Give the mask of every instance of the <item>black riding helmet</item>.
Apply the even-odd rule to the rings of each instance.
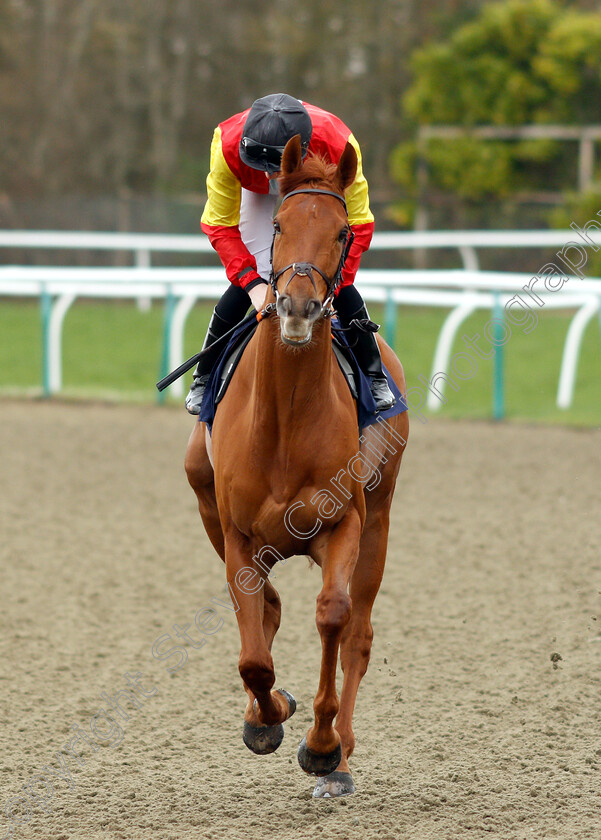
[[[287,94],[277,93],[257,99],[252,105],[245,123],[239,148],[240,159],[252,169],[265,171],[271,174],[280,171],[282,154],[286,143],[294,136],[300,133],[303,159],[307,152],[312,133],[312,124],[308,113],[301,101]]]

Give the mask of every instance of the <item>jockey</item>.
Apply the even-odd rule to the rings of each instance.
[[[392,406],[395,400],[382,369],[381,357],[374,333],[359,329],[356,322],[369,318],[363,299],[353,284],[362,253],[368,249],[374,229],[374,218],[369,208],[368,185],[362,171],[360,147],[348,127],[333,114],[279,92],[256,100],[250,108],[227,119],[214,130],[207,187],[208,197],[201,220],[201,227],[221,259],[231,284],[215,307],[203,347],[207,348],[244,318],[251,303],[258,312],[262,307],[270,274],[270,256],[273,233],[273,218],[279,193],[276,179],[280,169],[282,152],[289,139],[300,133],[303,156],[310,152],[337,164],[347,142],[351,143],[357,152],[358,166],[355,179],[346,192],[349,221],[355,236],[344,267],[334,306],[343,327],[349,329],[349,340],[359,365],[368,378],[377,409],[381,411]],[[185,402],[188,413],[199,415],[207,380],[219,354],[220,347],[215,353],[206,353],[196,367],[192,386]]]

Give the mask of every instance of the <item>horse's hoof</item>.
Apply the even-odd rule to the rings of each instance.
[[[265,726],[255,727],[245,721],[243,731],[243,741],[248,748],[255,753],[260,755],[264,755],[272,753],[276,751],[280,745],[284,737],[284,728],[282,724],[278,724],[270,726]],[[289,710],[288,719],[292,716],[296,710],[296,702],[294,697],[290,693],[283,689],[276,690],[287,700]],[[255,698],[254,704],[255,712],[258,704]]]
[[[289,709],[288,718],[289,718],[295,713],[297,705],[294,696],[289,692],[284,689],[277,689],[277,692],[281,694],[287,700]]]
[[[324,777],[318,779],[312,795],[315,798],[322,798],[347,796],[355,793],[355,787],[350,773],[335,771]]]
[[[295,713],[297,706],[296,701],[293,695],[289,692],[284,689],[277,689],[276,692],[280,694],[284,697],[287,702],[288,706],[288,714],[286,719],[288,719]],[[256,715],[258,712],[258,702],[255,697],[253,704],[253,709]]]
[[[243,740],[246,746],[255,754],[264,755],[272,753],[276,751],[280,745],[284,737],[284,728],[282,724],[270,726],[254,727],[245,720],[243,730]]]
[[[307,745],[305,736],[301,742],[298,749],[298,760],[301,767],[308,774],[322,777],[327,776],[333,772],[339,764],[342,758],[342,751],[339,743],[333,752],[323,754],[312,751]]]

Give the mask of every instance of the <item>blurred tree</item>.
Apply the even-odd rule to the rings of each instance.
[[[409,57],[416,46],[440,41],[448,32],[476,26],[464,43],[445,45],[454,58],[437,57],[438,77],[424,65],[425,82],[413,85],[407,101],[412,120],[442,119],[456,95],[461,98],[448,118],[463,120],[465,112],[474,120],[483,102],[495,100],[498,113],[531,112],[536,106],[543,121],[548,90],[567,100],[580,98],[578,80],[585,74],[588,99],[596,95],[596,63],[600,50],[590,51],[589,40],[596,16],[573,15],[566,10],[546,14],[544,2],[534,19],[505,33],[502,19],[484,38],[473,16],[486,4],[479,0],[382,0],[370,4],[356,0],[222,0],[98,0],[0,0],[0,195],[10,200],[75,194],[121,196],[125,206],[136,194],[190,194],[191,201],[202,202],[212,128],[219,122],[266,93],[284,90],[337,113],[352,129],[361,143],[375,205],[392,201],[398,188],[390,183],[389,156],[399,139],[413,135],[415,123],[403,118],[398,104],[410,81]],[[547,178],[550,149],[521,143],[521,164],[489,151],[479,160],[479,169],[504,186],[532,156],[542,158],[540,182]],[[474,165],[471,178],[461,179],[462,168],[481,152],[468,147],[450,164],[447,151],[440,151],[450,190],[460,180],[465,191],[481,180]],[[478,53],[490,47],[491,56],[515,72],[510,83],[497,77],[494,60],[488,67],[477,63]],[[539,30],[546,31],[546,48],[537,50],[536,86],[530,84],[529,46],[540,43]],[[407,170],[413,153],[410,148],[394,156]],[[461,94],[448,83],[455,78],[469,84]],[[506,63],[520,44],[521,54],[516,66]],[[588,112],[584,99],[573,106]],[[582,0],[582,7],[590,7],[594,0]],[[409,174],[401,183],[412,186]],[[501,92],[510,98],[503,106]]]
[[[601,12],[586,13],[551,0],[511,0],[484,5],[475,19],[455,29],[447,40],[418,49],[412,57],[413,80],[403,99],[405,113],[418,125],[447,124],[471,127],[480,125],[513,126],[536,123],[584,124],[601,122]],[[422,149],[430,183],[446,193],[466,199],[504,198],[518,192],[543,190],[553,185],[557,191],[574,182],[576,173],[574,145],[546,140],[505,142],[478,139],[472,136],[448,140],[432,139]],[[418,191],[415,162],[417,153],[415,141],[407,141],[396,148],[391,159],[395,180],[413,197]]]
[[[553,227],[564,230],[569,228],[573,222],[579,226],[583,226],[592,219],[601,225],[601,220],[598,215],[601,207],[601,186],[582,192],[566,192],[564,203],[553,209],[550,215],[550,222]],[[588,258],[584,272],[588,277],[601,277],[601,252],[590,247],[587,251]],[[574,238],[579,241],[579,236]]]
[[[335,112],[351,126],[363,147],[366,169],[375,190],[390,198],[388,157],[402,130],[398,102],[408,80],[408,55],[418,42],[437,36],[478,8],[483,0],[450,0],[443,8],[437,0],[383,0],[375,5],[353,0],[269,0],[152,0],[0,0],[0,95],[3,107],[0,125],[0,193],[13,196],[74,193],[115,194],[174,191],[203,192],[211,134],[217,122],[248,106],[256,97],[282,89]]]

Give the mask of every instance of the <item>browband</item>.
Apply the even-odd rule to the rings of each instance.
[[[343,205],[346,212],[347,210],[346,202],[343,196],[335,192],[317,188],[308,188],[304,189],[300,188],[301,189],[294,190],[286,194],[282,199],[282,204],[287,199],[292,196],[299,194],[312,193],[332,196],[339,200]]]

